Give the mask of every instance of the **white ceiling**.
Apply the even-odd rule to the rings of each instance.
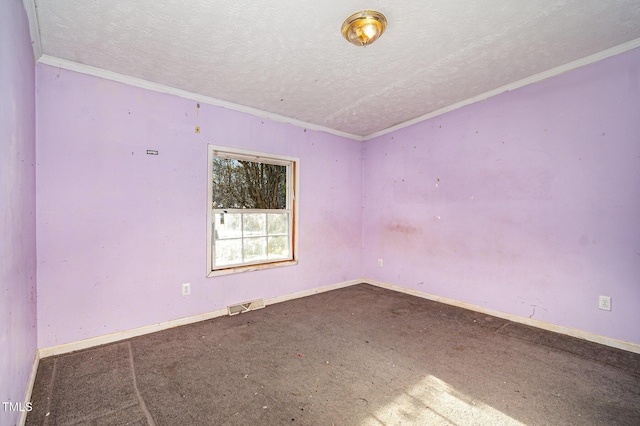
[[[29,14],[36,55],[43,62],[154,88],[362,140],[477,100],[640,46],[640,0],[322,0],[271,0],[266,2],[243,0],[120,0],[98,1],[74,0],[24,0]],[[343,20],[360,9],[379,9],[388,19],[387,32],[374,44],[364,48],[353,46],[343,39],[340,31]]]

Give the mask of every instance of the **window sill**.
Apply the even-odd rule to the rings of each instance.
[[[275,268],[289,266],[298,264],[298,259],[284,261],[253,265],[241,266],[211,271],[207,276],[209,278],[224,275],[234,274],[238,273],[271,269]]]

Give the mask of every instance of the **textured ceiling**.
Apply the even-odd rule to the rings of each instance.
[[[612,48],[625,49],[640,46],[640,0],[469,0],[457,2],[449,0],[370,0],[273,0],[266,2],[242,0],[227,1],[205,0],[121,0],[99,1],[73,0],[24,0],[36,13],[30,16],[44,58],[55,58],[112,72],[286,118],[340,134],[360,138],[378,134],[395,126],[484,97],[487,93]],[[386,33],[374,44],[361,49],[343,40],[340,30],[343,20],[354,12],[367,8],[381,11],[389,19]]]

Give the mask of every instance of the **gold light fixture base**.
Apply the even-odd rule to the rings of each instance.
[[[346,40],[357,46],[365,46],[370,44],[377,40],[386,29],[387,21],[385,16],[379,12],[371,10],[365,10],[360,12],[355,13],[347,18],[342,25],[342,33]]]

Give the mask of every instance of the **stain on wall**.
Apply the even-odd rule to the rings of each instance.
[[[363,267],[365,277],[401,286],[422,291],[524,317],[530,316],[535,305],[535,319],[640,344],[640,328],[631,325],[640,322],[640,284],[640,123],[640,94],[637,87],[640,58],[640,48],[428,120],[367,142],[365,151]],[[598,310],[598,295],[607,295],[617,302],[611,313]],[[377,258],[384,259],[384,268],[377,267]]]

